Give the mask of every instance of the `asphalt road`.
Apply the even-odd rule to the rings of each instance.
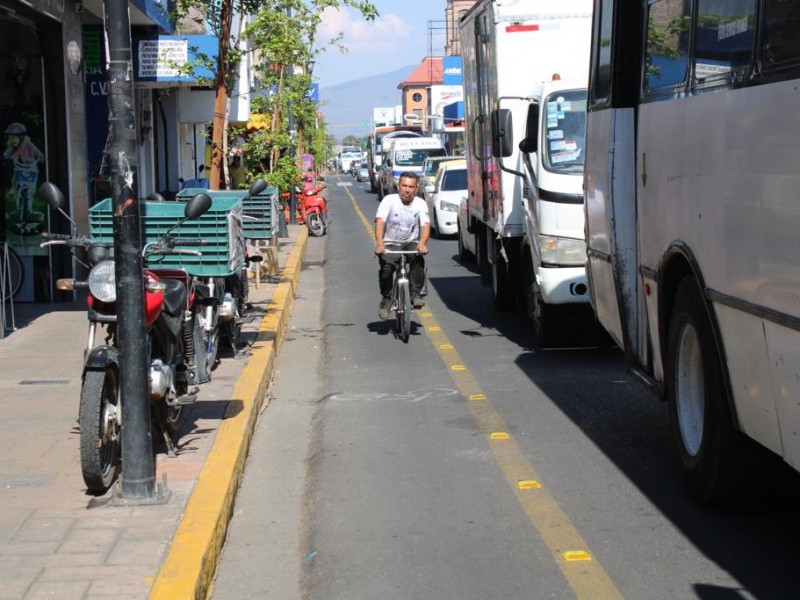
[[[797,475],[782,469],[742,473],[743,500],[713,511],[694,506],[684,494],[670,440],[665,407],[625,373],[619,350],[590,348],[536,351],[522,313],[496,313],[473,268],[457,261],[456,240],[432,240],[428,260],[429,298],[407,345],[392,336],[392,323],[378,320],[377,266],[368,232],[378,202],[365,185],[343,176],[326,181],[332,221],[327,237],[310,240],[288,336],[281,349],[271,399],[257,430],[215,584],[214,598],[344,599],[393,598],[535,598],[614,597],[654,599],[794,598],[800,576],[795,560],[800,495]]]

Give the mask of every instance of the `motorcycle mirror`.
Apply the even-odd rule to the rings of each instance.
[[[199,193],[191,198],[186,204],[184,213],[186,219],[196,219],[206,212],[211,207],[212,201],[211,197],[207,194],[203,193]]]
[[[249,189],[249,196],[256,196],[262,193],[267,187],[267,183],[264,179],[260,178],[254,181],[251,185]]]
[[[154,193],[149,194],[147,198],[149,200],[151,200],[159,202],[165,202],[166,200],[162,194],[156,192],[152,192]]]
[[[40,187],[39,192],[42,197],[51,208],[55,210],[62,210],[66,206],[66,202],[63,193],[57,186],[50,182],[45,182]]]

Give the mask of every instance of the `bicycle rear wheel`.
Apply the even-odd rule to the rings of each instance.
[[[2,244],[0,247],[0,293],[2,296],[2,301],[6,301],[16,295],[21,289],[24,279],[24,269],[21,257],[7,244]]]
[[[409,338],[411,322],[411,301],[409,288],[409,284],[407,280],[403,280],[398,283],[397,290],[397,307],[396,311],[397,327],[397,336],[406,344]]]

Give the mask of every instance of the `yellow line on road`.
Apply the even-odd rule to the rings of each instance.
[[[510,434],[505,422],[436,321],[431,310],[427,308],[417,313],[429,338],[463,397],[469,401],[467,405],[480,430],[485,434],[496,461],[532,525],[536,528],[568,584],[578,599],[615,599],[623,597],[599,562],[590,552],[587,544],[558,503],[546,489],[533,464]],[[369,235],[374,239],[374,231],[349,189],[344,188]]]

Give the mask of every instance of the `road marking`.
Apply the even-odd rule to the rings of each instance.
[[[495,440],[507,440],[511,437],[508,433],[504,432],[494,432],[490,434],[490,439]]]
[[[508,429],[500,414],[486,395],[434,318],[432,311],[426,310],[418,314],[427,335],[443,362],[447,367],[456,386],[464,398],[483,401],[466,403],[480,430],[491,439],[504,440],[502,444],[489,443],[496,462],[506,477],[528,519],[538,532],[571,589],[579,600],[601,598],[605,600],[622,599],[622,596],[599,562],[592,557],[587,544],[558,503],[541,484],[541,480],[531,460],[527,457],[519,444],[506,433]],[[374,242],[374,232],[349,189],[345,188],[355,210]],[[519,482],[533,482],[539,485],[535,494],[530,494],[529,489],[520,487]],[[504,438],[491,437],[499,434],[508,436]]]
[[[337,186],[342,187],[352,187],[353,184],[350,182],[343,182],[341,181],[337,183]]]
[[[528,481],[518,481],[517,486],[520,490],[535,489],[541,489],[541,484],[536,481],[526,480]]]

